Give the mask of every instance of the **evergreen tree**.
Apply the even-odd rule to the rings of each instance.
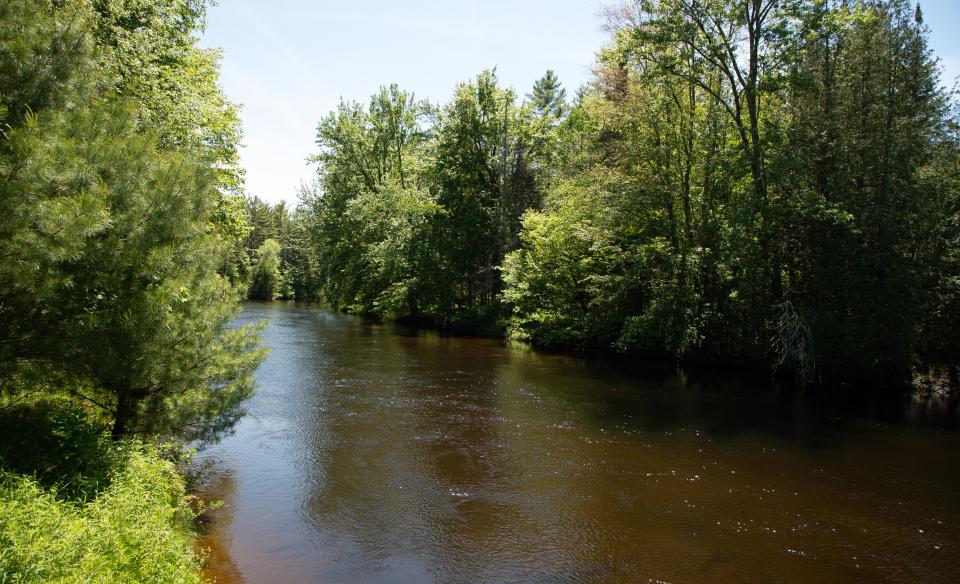
[[[527,95],[533,106],[536,113],[541,117],[550,116],[559,119],[567,113],[566,92],[553,70],[547,70],[544,76],[535,82],[532,93]]]
[[[161,146],[160,136],[137,126],[137,104],[98,95],[108,82],[94,74],[99,57],[89,34],[94,18],[83,3],[55,9],[38,0],[16,0],[3,6],[7,11],[0,27],[0,54],[16,59],[0,78],[0,93],[8,102],[8,127],[0,140],[0,171],[5,176],[0,189],[0,233],[8,244],[0,260],[2,350],[4,389],[17,390],[26,379],[98,406],[112,419],[115,437],[138,431],[173,433],[189,438],[213,438],[237,420],[242,402],[253,390],[252,371],[262,358],[255,329],[226,327],[238,312],[237,298],[229,282],[217,273],[224,242],[209,221],[218,199],[216,171],[187,151]],[[75,64],[69,68],[57,66],[65,58]]]
[[[791,102],[796,113],[790,130],[791,174],[783,179],[782,191],[789,194],[792,207],[785,230],[792,238],[791,256],[797,259],[790,276],[798,309],[806,314],[821,356],[818,360],[829,376],[906,380],[918,344],[916,336],[930,293],[938,284],[929,275],[943,253],[929,246],[950,216],[951,174],[944,166],[944,154],[956,161],[956,137],[950,135],[946,95],[940,89],[937,65],[925,42],[926,31],[909,1],[896,0],[882,3],[823,3],[811,14],[799,68],[803,83],[796,84]]]

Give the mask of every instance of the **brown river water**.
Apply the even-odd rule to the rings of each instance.
[[[543,354],[497,341],[449,337],[387,324],[375,324],[317,309],[276,304],[248,304],[240,320],[268,320],[263,340],[273,351],[256,374],[261,388],[232,436],[200,453],[212,469],[205,495],[223,499],[225,506],[212,514],[198,545],[208,550],[206,575],[222,583],[617,582],[685,583],[690,582],[960,582],[960,433],[955,400],[934,396],[886,397],[818,394],[734,381],[730,374],[694,375],[596,359]]]

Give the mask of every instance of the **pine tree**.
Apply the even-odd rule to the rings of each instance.
[[[527,95],[538,115],[542,117],[551,116],[558,119],[564,117],[568,110],[566,102],[566,92],[553,70],[548,69],[543,77],[535,82],[532,93]]]
[[[262,357],[255,328],[227,328],[239,309],[235,289],[217,273],[224,244],[209,222],[218,200],[216,169],[187,152],[162,146],[158,135],[137,126],[138,105],[122,98],[99,96],[108,81],[94,73],[99,58],[88,35],[93,20],[84,3],[71,4],[75,11],[55,9],[40,0],[14,0],[5,4],[0,33],[0,54],[4,55],[0,84],[9,126],[0,139],[0,234],[6,245],[0,260],[0,363],[4,389],[17,389],[29,371],[35,387],[65,392],[85,403],[99,406],[112,420],[115,437],[135,432],[172,433],[188,438],[211,438],[230,427],[241,413],[241,402],[253,392],[252,372]]]

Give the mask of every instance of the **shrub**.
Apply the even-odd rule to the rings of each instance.
[[[57,498],[56,487],[46,489],[33,477],[0,471],[0,582],[131,582],[176,583],[202,582],[198,561],[193,552],[193,535],[190,529],[191,512],[185,495],[183,482],[171,462],[162,459],[155,447],[130,442],[125,445],[121,462],[114,467],[110,483],[95,499],[86,504]]]
[[[123,462],[125,443],[111,441],[105,424],[91,418],[82,410],[63,402],[41,401],[13,407],[0,408],[0,469],[13,473],[35,477],[40,486],[50,489],[57,499],[81,502],[94,499],[100,491],[107,487],[117,466]]]

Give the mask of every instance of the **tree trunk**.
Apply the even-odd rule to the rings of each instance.
[[[128,434],[134,426],[136,422],[138,400],[130,393],[126,391],[119,391],[117,394],[117,404],[114,423],[111,434],[113,439],[117,440]]]

